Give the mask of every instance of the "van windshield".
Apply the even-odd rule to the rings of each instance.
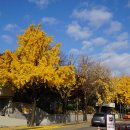
[[[95,116],[99,116],[100,117],[106,115],[103,113],[95,113],[94,117]]]

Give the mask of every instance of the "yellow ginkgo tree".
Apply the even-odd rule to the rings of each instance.
[[[12,86],[12,73],[10,73],[11,71],[11,64],[13,60],[13,55],[15,55],[15,54],[8,50],[7,50],[1,55],[0,56],[0,88],[5,87],[10,87],[11,90],[12,88],[11,89]]]
[[[0,58],[0,83],[1,83],[3,87],[5,84],[9,84],[13,86],[14,88],[22,90],[23,89],[28,88],[32,90],[33,102],[32,117],[29,125],[34,125],[35,115],[36,106],[36,102],[38,97],[37,91],[41,86],[46,87],[54,88],[60,91],[62,88],[65,92],[65,90],[74,86],[75,82],[75,75],[73,66],[60,66],[59,62],[60,60],[59,54],[60,52],[60,43],[52,45],[53,39],[51,36],[47,36],[45,32],[41,30],[41,28],[39,24],[37,28],[34,24],[30,25],[28,29],[26,29],[22,35],[18,35],[18,45],[19,45],[15,52],[11,53],[13,52],[8,51],[3,54],[2,58]]]
[[[118,78],[119,77],[114,78],[117,80],[113,80],[116,82],[113,83],[117,89],[116,88],[117,93],[116,98],[117,103],[121,103],[125,105],[130,105],[130,76],[126,76],[122,75]]]

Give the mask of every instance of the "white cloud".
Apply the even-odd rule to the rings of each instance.
[[[115,53],[101,53],[103,54],[99,54],[101,55],[99,56],[103,63],[111,68],[113,73],[116,74],[126,74],[130,75],[130,66],[129,68],[130,62],[130,54],[128,53],[119,54]]]
[[[93,44],[91,41],[83,41],[82,44],[83,45],[80,51],[80,54],[82,54],[85,55],[83,54],[92,55],[94,53],[94,49]]]
[[[127,8],[128,6],[130,9],[130,0],[128,0]]]
[[[127,32],[121,32],[120,34],[116,35],[115,40],[114,42],[114,40],[110,42],[109,40],[109,44],[106,45],[103,51],[106,52],[122,52],[129,49],[130,48],[129,41],[129,36]]]
[[[119,41],[128,40],[129,37],[128,32],[124,32],[122,33],[117,36],[117,40]]]
[[[81,49],[83,50],[88,49],[92,48],[91,49],[93,48],[91,47],[98,46],[102,46],[106,44],[107,44],[107,40],[105,38],[101,37],[97,37],[97,38],[89,40],[85,40],[82,42],[82,46],[83,45]]]
[[[127,50],[129,48],[129,44],[128,40],[123,40],[125,41],[116,41],[111,43],[106,46],[105,47],[104,51],[107,52],[111,52],[116,51],[117,52]]]
[[[84,50],[89,48],[89,50],[91,46],[92,48],[93,43],[89,41],[83,41],[82,44],[83,45],[81,49]]]
[[[42,8],[47,6],[52,2],[54,1],[52,0],[27,0],[30,2],[35,4],[39,7]]]
[[[20,29],[18,25],[14,24],[8,24],[4,27],[4,31],[11,31],[12,32],[16,30]]]
[[[112,34],[112,33],[121,31],[122,27],[122,24],[120,22],[116,21],[112,21],[110,25],[110,28],[106,31],[108,34]]]
[[[69,54],[74,54],[78,55],[79,54],[79,50],[74,48],[72,48],[69,52]]]
[[[108,42],[107,41],[105,38],[101,37],[96,37],[98,38],[92,39],[92,42],[96,45],[104,45]]]
[[[9,44],[11,44],[13,42],[13,38],[11,36],[4,34],[2,36],[1,34],[1,39],[5,42]]]
[[[81,19],[79,20],[89,21],[90,25],[92,25],[98,27],[102,26],[102,25],[111,20],[112,16],[112,13],[108,11],[107,10],[102,8],[98,9],[94,8],[95,9],[87,10],[88,9],[80,10],[76,10],[73,12],[73,16],[76,18]]]
[[[90,32],[88,28],[84,27],[81,27],[77,22],[73,22],[67,26],[67,34],[70,35],[70,36],[75,38],[76,39],[86,39],[90,36]]]
[[[43,17],[41,21],[43,24],[47,24],[51,25],[56,24],[59,22],[56,18],[52,17]]]

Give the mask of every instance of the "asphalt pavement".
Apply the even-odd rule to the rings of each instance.
[[[92,124],[89,122],[83,122],[81,123],[77,123],[62,125],[65,127],[56,129],[54,130],[98,130],[98,127],[94,127],[90,125]],[[127,130],[130,130],[130,121],[116,121],[116,130],[118,130],[119,127],[120,129],[121,130],[125,130],[126,126],[127,128]],[[100,127],[100,130],[106,130],[106,127]]]

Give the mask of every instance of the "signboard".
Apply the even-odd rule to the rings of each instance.
[[[115,130],[115,115],[113,114],[107,114],[107,130]]]
[[[103,106],[115,108],[115,103],[110,103],[106,104],[108,103],[103,103],[102,107]]]
[[[103,103],[102,106],[108,107],[115,108],[115,103]],[[96,102],[96,106],[100,106],[97,104]]]

